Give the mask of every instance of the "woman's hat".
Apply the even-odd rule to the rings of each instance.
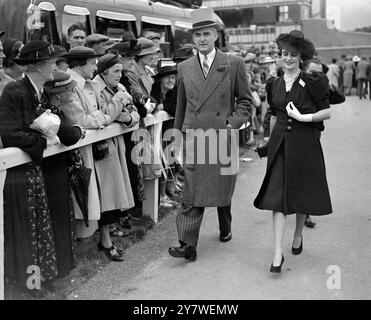
[[[117,64],[120,64],[120,56],[117,54],[108,53],[99,58],[98,63],[98,68],[97,72],[100,74],[104,72],[106,70]]]
[[[57,62],[62,60],[66,60],[65,56],[67,53],[66,49],[63,46],[55,45],[53,46],[56,52],[59,53],[59,57],[57,58]]]
[[[194,44],[190,44],[186,43],[188,44],[184,44],[181,48],[176,51],[174,57],[174,61],[178,62],[186,60],[194,55],[193,52],[194,48]]]
[[[131,31],[124,31],[122,35],[122,42],[130,41],[131,40],[137,40],[133,32]]]
[[[54,80],[46,82],[44,85],[45,90],[51,93],[57,93],[66,91],[71,90],[76,87],[77,83],[76,81],[71,78],[70,74],[67,73],[59,70],[55,71],[53,71],[53,74]]]
[[[2,41],[3,47],[3,52],[6,57],[4,59],[4,65],[7,65],[7,63],[14,60],[14,58],[16,58],[19,53],[19,52],[23,45],[22,41],[18,40],[14,38],[6,38],[6,39]]]
[[[19,52],[18,56],[12,60],[17,64],[24,65],[35,63],[41,61],[59,57],[60,53],[56,52],[53,46],[49,42],[45,42],[40,40],[32,40],[24,45]]]
[[[152,41],[146,38],[142,37],[138,39],[138,45],[140,45],[141,49],[141,51],[136,55],[138,56],[142,56],[150,54],[153,54],[158,52],[158,48],[154,45]]]
[[[141,46],[137,44],[139,42],[135,39],[131,39],[131,40],[123,42],[119,42],[115,44],[110,48],[109,52],[115,54],[119,54],[124,57],[132,57],[137,56],[139,52],[140,54],[141,48]]]
[[[64,57],[68,59],[69,60],[76,60],[76,59],[80,60],[84,59],[95,58],[100,56],[102,55],[98,55],[94,49],[86,47],[80,46],[78,46],[71,49],[70,50]]]
[[[314,47],[313,43],[309,40],[304,38],[304,34],[300,31],[298,30],[294,30],[289,33],[283,33],[278,36],[276,40],[277,43],[280,48],[292,52],[309,54],[313,55],[315,50]]]
[[[218,30],[220,29],[220,25],[215,20],[214,16],[214,12],[212,8],[199,8],[201,9],[197,9],[190,12],[190,16],[192,21],[192,27],[191,31],[193,32],[199,29],[204,28],[214,27]]]
[[[152,76],[155,80],[162,79],[160,78],[170,75],[175,74],[177,73],[177,69],[176,65],[172,65],[174,66],[167,66],[161,67],[156,75]]]

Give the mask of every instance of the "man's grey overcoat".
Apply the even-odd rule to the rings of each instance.
[[[236,171],[231,174],[222,174],[221,169],[230,167],[232,163],[226,164],[221,162],[219,146],[231,148],[231,142],[238,146],[238,133],[231,138],[227,139],[227,134],[223,137],[219,136],[220,129],[226,129],[228,122],[234,129],[238,129],[249,120],[251,107],[253,103],[251,97],[243,61],[241,58],[225,54],[218,50],[206,79],[202,71],[198,56],[192,57],[178,65],[178,88],[177,105],[174,128],[182,131],[185,138],[187,129],[200,129],[204,130],[215,129],[217,136],[217,143],[210,147],[212,156],[217,156],[217,162],[208,161],[209,145],[206,138],[205,147],[196,148],[200,145],[198,139],[192,147],[189,142],[183,143],[184,156],[183,160],[185,175],[185,183],[183,199],[183,203],[192,205],[196,207],[220,207],[230,205],[236,181]],[[201,150],[206,153],[206,164],[187,163],[186,158],[193,154],[196,159]],[[238,149],[236,154],[231,161],[238,166]],[[229,131],[228,137],[232,136]]]

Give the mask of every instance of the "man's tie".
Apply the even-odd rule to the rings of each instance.
[[[207,58],[207,55],[204,55],[203,64],[202,62],[203,70],[205,77],[207,77],[209,70],[210,67],[209,66]]]

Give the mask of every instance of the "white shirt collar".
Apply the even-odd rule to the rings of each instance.
[[[216,49],[214,48],[210,53],[206,55],[207,56],[207,59],[210,65],[212,64],[215,58],[216,53]],[[199,56],[201,64],[203,63],[205,57],[205,55],[204,55],[199,52]]]
[[[43,91],[43,87],[41,87],[41,89],[37,87],[37,86],[30,76],[26,73],[26,75],[29,80],[31,84],[35,90],[37,94],[39,102],[41,99],[41,95]]]

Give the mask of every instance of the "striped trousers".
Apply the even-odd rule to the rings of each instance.
[[[200,229],[204,213],[204,207],[194,207],[190,205],[181,204],[182,205],[177,214],[176,220],[176,224],[178,233],[178,238],[180,243],[184,243],[196,247],[198,242]],[[232,219],[231,214],[231,205],[224,207],[218,207],[217,210],[218,211],[219,229],[220,233],[225,234],[231,232],[231,223]]]

